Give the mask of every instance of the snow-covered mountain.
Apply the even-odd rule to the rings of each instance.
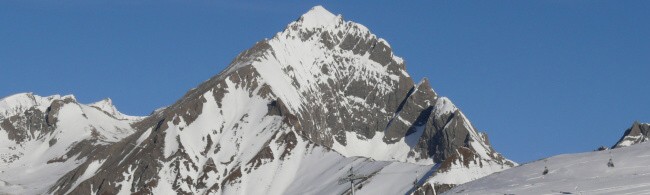
[[[452,189],[444,194],[569,194],[650,194],[650,147],[650,143],[640,143],[643,141],[637,141],[638,134],[634,133],[647,128],[647,124],[636,123],[628,129],[622,139],[616,145],[615,149],[573,154],[560,155],[525,164],[463,184]],[[636,137],[633,141],[627,141],[629,137]]]
[[[624,134],[621,138],[612,148],[616,148],[625,147],[635,144],[645,142],[649,140],[650,140],[650,124],[646,123],[633,122],[635,123],[630,128],[626,130]]]
[[[54,96],[43,98],[28,94],[19,100],[11,96],[0,101],[1,114],[0,141],[14,144],[1,154],[3,159],[14,159],[4,162],[0,175],[0,192],[8,193],[99,194],[169,194],[342,194],[350,191],[349,183],[338,183],[339,179],[348,176],[351,166],[355,175],[364,175],[362,179],[355,181],[358,194],[402,194],[436,188],[440,191],[512,167],[514,163],[504,158],[491,147],[486,134],[478,132],[465,116],[450,100],[435,93],[426,79],[415,83],[406,71],[405,62],[395,55],[387,42],[373,34],[363,25],[342,19],[342,15],[335,15],[317,5],[272,38],[259,42],[236,57],[226,69],[188,92],[176,102],[145,117],[133,117],[122,114],[107,100],[87,105],[79,104],[71,97]],[[14,167],[21,167],[25,173],[16,173]],[[53,145],[51,139],[63,137]],[[29,138],[17,139],[16,133]],[[15,174],[27,176],[14,178]]]
[[[132,134],[136,130],[130,126],[138,118],[122,115],[113,115],[97,107],[78,103],[73,95],[61,96],[57,95],[46,97],[42,97],[28,93],[9,96],[0,100],[0,194],[37,194],[44,193],[60,179],[62,175],[75,169],[81,164],[95,151],[102,150]],[[100,102],[91,105],[102,104]]]

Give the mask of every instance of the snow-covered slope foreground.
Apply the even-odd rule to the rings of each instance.
[[[450,190],[445,194],[650,194],[650,143],[641,143],[627,147],[608,150],[574,154],[561,155],[515,167],[459,186]],[[607,166],[611,159],[613,167]],[[544,175],[545,166],[549,172]]]
[[[73,103],[65,117],[78,117],[64,121],[60,112],[58,121],[45,120],[45,125],[55,126],[59,133],[71,133],[60,149],[55,149],[59,143],[48,145],[54,134],[44,126],[14,130],[3,125],[0,131],[17,132],[31,136],[37,130],[41,136],[28,143],[8,135],[6,139],[25,149],[17,150],[22,155],[45,154],[50,156],[28,158],[30,163],[16,161],[10,166],[23,166],[25,178],[12,179],[16,173],[8,169],[0,174],[4,191],[8,193],[96,194],[170,194],[348,194],[350,184],[337,182],[353,167],[354,175],[363,175],[363,179],[355,180],[358,194],[405,194],[413,191],[442,190],[515,165],[491,148],[486,134],[478,132],[465,116],[449,99],[436,94],[426,79],[415,83],[407,73],[404,61],[395,55],[387,42],[373,34],[363,25],[347,21],[317,5],[273,37],[259,42],[236,57],[225,70],[191,90],[175,103],[144,118],[125,116],[112,106],[110,100],[88,105]],[[45,119],[56,108],[50,97],[36,100],[7,101],[1,105],[4,123],[8,120],[15,125],[32,117],[24,110],[34,108],[41,111],[35,114]],[[81,143],[83,153],[73,149]],[[50,178],[41,183],[37,178]],[[88,121],[70,123],[66,121]]]

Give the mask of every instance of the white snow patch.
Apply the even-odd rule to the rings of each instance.
[[[443,116],[441,115],[452,113],[459,109],[446,97],[440,97],[436,99],[434,114],[438,117]]]
[[[179,131],[177,127],[170,121],[166,123],[170,128],[165,131],[165,136],[164,140],[165,144],[164,145],[164,149],[163,153],[165,158],[169,157],[178,150],[179,146],[179,144],[177,140],[178,136],[177,132]]]
[[[148,138],[151,133],[152,129],[151,128],[149,129],[138,138],[135,145],[138,146],[146,139]]]
[[[334,142],[332,149],[347,157],[358,156],[362,156],[377,160],[394,161],[409,162],[419,164],[433,164],[433,160],[429,159],[416,161],[413,157],[408,158],[408,154],[414,145],[409,145],[408,140],[417,140],[422,134],[423,130],[421,127],[417,132],[408,137],[402,138],[394,144],[388,144],[383,141],[384,133],[382,132],[375,132],[375,135],[369,139],[360,138],[361,135],[357,135],[355,132],[346,131],[346,145],[344,146],[337,142]]]
[[[322,27],[327,26],[338,23],[340,20],[341,22],[341,17],[333,14],[321,6],[316,6],[312,8],[308,11],[308,12],[301,16],[301,23],[303,28],[310,29]]]
[[[464,167],[462,160],[458,160],[454,162],[449,171],[440,173],[436,173],[434,177],[427,181],[430,183],[433,184],[461,184],[475,180],[500,171],[508,169],[510,167],[498,164],[492,161],[485,160],[477,158],[470,162],[469,167]],[[476,161],[482,161],[480,163]]]

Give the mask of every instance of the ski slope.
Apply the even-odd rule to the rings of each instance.
[[[628,147],[602,151],[560,155],[526,164],[500,172],[491,175],[459,186],[444,194],[620,194],[650,194],[650,143],[642,143]],[[614,167],[606,166],[611,156]],[[549,174],[542,174],[546,166]]]

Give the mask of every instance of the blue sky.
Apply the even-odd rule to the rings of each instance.
[[[145,115],[157,108],[171,104],[188,90],[221,71],[237,54],[262,39],[271,37],[313,6],[321,4],[332,12],[342,14],[346,19],[362,23],[391,44],[396,54],[406,59],[408,72],[417,80],[427,76],[437,92],[452,99],[479,129],[488,132],[493,146],[507,157],[519,162],[525,162],[557,154],[590,151],[601,145],[612,145],[635,120],[650,122],[650,3],[646,1],[453,1],[345,3],[339,2],[330,3],[303,1],[299,3],[258,2],[166,1],[11,1],[0,1],[0,96],[30,91],[40,95],[73,94],[84,104],[110,97],[122,112],[134,115]]]

